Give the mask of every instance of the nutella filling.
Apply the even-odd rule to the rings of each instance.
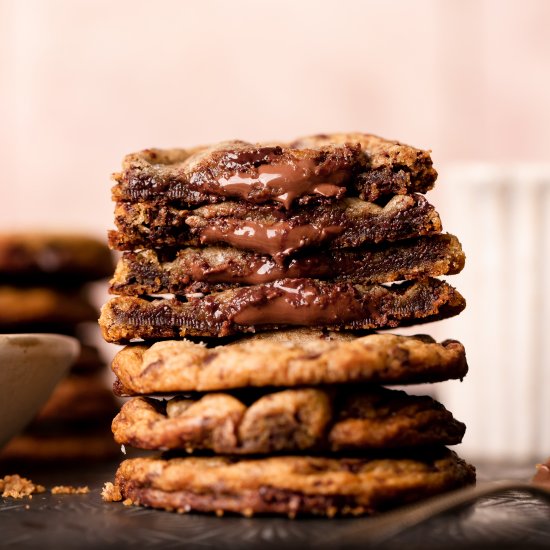
[[[302,248],[319,245],[324,242],[334,238],[343,232],[344,228],[336,225],[324,227],[319,227],[313,224],[301,225],[292,227],[285,221],[267,225],[258,222],[238,220],[228,220],[223,228],[218,224],[200,230],[200,244],[226,243],[234,247],[261,253],[267,254],[277,259],[290,255]]]
[[[192,279],[196,281],[215,283],[231,282],[248,285],[254,285],[268,283],[278,279],[312,277],[318,278],[326,276],[332,273],[331,267],[327,264],[324,256],[295,259],[291,259],[287,266],[279,264],[271,259],[265,258],[254,261],[250,264],[250,271],[245,274],[233,271],[229,265],[225,264],[223,268],[214,267],[208,268],[194,263],[191,268]]]
[[[315,194],[325,197],[340,198],[345,192],[347,188],[340,186],[348,176],[348,171],[340,170],[328,175],[321,176],[316,173],[316,163],[308,159],[291,164],[272,164],[259,166],[256,170],[256,175],[239,172],[229,176],[223,176],[217,180],[223,195],[230,197],[239,197],[245,199],[255,190],[264,190],[273,195],[273,200],[281,203],[288,209],[294,200],[304,195]]]
[[[342,292],[333,297],[322,296],[314,285],[307,282],[286,280],[274,283],[271,292],[264,290],[261,295],[255,296],[248,303],[244,302],[240,304],[238,310],[233,319],[235,323],[243,325],[278,324],[310,326],[314,325],[342,323],[360,318],[364,313],[360,302],[356,298],[351,287],[343,287]]]

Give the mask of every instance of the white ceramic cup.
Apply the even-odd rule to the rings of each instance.
[[[80,345],[76,338],[52,334],[10,334],[0,336],[0,447],[25,427],[45,403],[56,385],[79,355]]]

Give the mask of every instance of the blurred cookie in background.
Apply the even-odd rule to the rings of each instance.
[[[97,309],[93,304],[90,283],[104,278],[113,271],[113,259],[108,247],[100,241],[89,236],[55,233],[26,232],[22,233],[0,233],[0,333],[60,333],[75,336],[81,341],[81,353],[67,377],[61,381],[46,404],[23,434],[15,437],[0,453],[0,461],[51,462],[61,460],[108,458],[118,452],[110,431],[110,421],[117,408],[117,402],[109,390],[109,381],[105,363],[98,349],[93,345],[94,335],[90,333],[90,326],[96,332]]]

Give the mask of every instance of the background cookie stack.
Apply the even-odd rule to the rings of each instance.
[[[0,233],[0,333],[54,333],[75,336],[81,340],[81,355],[66,378],[60,382],[47,403],[24,434],[16,437],[2,450],[0,460],[51,461],[78,459],[92,459],[112,456],[116,448],[109,436],[109,418],[117,408],[116,401],[107,387],[105,377],[106,366],[93,342],[94,322],[99,314],[90,299],[88,283],[107,277],[113,268],[111,252],[102,242],[85,236],[43,232],[39,233]]]
[[[122,344],[134,339],[169,341],[126,346],[114,359],[115,391],[122,395],[181,394],[167,401],[136,396],[126,403],[112,424],[117,443],[171,452],[166,456],[125,460],[117,472],[115,485],[107,488],[104,497],[185,512],[191,510],[224,512],[341,515],[371,513],[473,482],[475,470],[443,446],[461,442],[465,427],[432,398],[412,396],[380,386],[462,378],[467,371],[464,349],[456,340],[438,344],[429,338],[366,333],[370,330],[431,321],[458,314],[466,304],[455,288],[434,277],[460,272],[465,260],[457,238],[442,234],[439,216],[422,194],[432,187],[437,177],[428,152],[360,133],[304,138],[291,144],[255,145],[237,141],[193,150],[148,150],[126,157],[113,189],[117,230],[109,233],[110,246],[125,251],[110,286],[116,296],[103,307],[100,322],[105,340]]]

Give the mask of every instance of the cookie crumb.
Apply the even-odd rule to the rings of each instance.
[[[52,487],[51,492],[53,494],[86,494],[90,492],[89,486],[78,487],[59,485],[61,486],[56,486]]]
[[[1,496],[5,498],[20,498],[27,497],[32,498],[32,494],[36,494],[45,492],[45,487],[39,484],[35,484],[30,480],[15,474],[13,475],[7,475],[0,479],[0,491],[2,492]]]
[[[102,490],[101,495],[104,502],[117,502],[122,500],[122,495],[121,495],[119,487],[115,485],[111,482],[106,482]]]

